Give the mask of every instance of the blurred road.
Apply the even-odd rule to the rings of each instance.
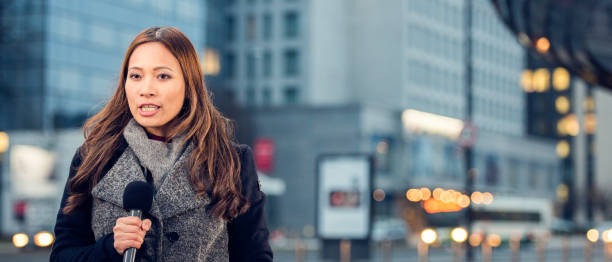
[[[48,261],[49,249],[37,249],[26,252],[13,252],[0,254],[0,262],[27,262]],[[390,261],[418,261],[418,256],[415,249],[394,248],[392,257]],[[454,261],[450,248],[439,248],[431,250],[429,262],[450,262]],[[493,251],[493,261],[498,262],[511,262],[511,254],[508,248],[500,248]],[[537,261],[537,254],[534,248],[529,247],[521,251],[520,256],[520,261],[526,261],[528,262]],[[559,248],[549,248],[546,253],[545,261],[562,261],[563,254]],[[294,252],[290,251],[277,251],[275,253],[275,261],[297,261]],[[570,250],[569,261],[574,262],[585,261],[583,249],[574,247]],[[319,253],[314,251],[307,252],[305,261],[322,262],[332,261],[319,259]],[[604,261],[603,249],[600,243],[594,250],[594,256],[592,261]],[[384,261],[379,250],[373,250],[373,257],[369,261]],[[481,262],[480,254],[476,255],[475,262]]]

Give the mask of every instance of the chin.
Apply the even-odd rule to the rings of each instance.
[[[163,123],[161,123],[162,121],[150,119],[135,118],[136,122],[143,127],[148,128],[157,128],[163,126]]]

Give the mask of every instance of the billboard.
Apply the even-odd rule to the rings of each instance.
[[[330,154],[320,156],[317,162],[317,232],[319,237],[326,239],[368,239],[370,235],[371,221],[371,202],[373,159],[369,154]]]

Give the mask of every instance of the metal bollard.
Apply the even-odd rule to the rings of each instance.
[[[604,254],[606,261],[612,261],[612,246],[610,242],[605,242],[603,246],[604,246]]]
[[[452,245],[453,255],[453,261],[456,262],[460,262],[462,257],[461,250],[461,248],[462,244],[460,243],[454,242],[450,245]]]
[[[305,256],[306,258],[306,250],[305,245],[301,240],[299,237],[296,241],[295,246],[295,253],[296,261],[299,262],[304,262],[306,261]]]
[[[350,240],[341,240],[340,245],[340,261],[343,262],[350,262],[351,258],[351,244]]]
[[[512,254],[512,262],[520,262],[520,243],[521,237],[519,236],[512,236],[510,240],[510,247]]]
[[[483,241],[481,245],[482,259],[483,262],[491,262],[492,260],[492,247],[486,242],[488,241]]]
[[[585,251],[585,262],[592,262],[593,247],[593,243],[587,240],[586,242]]]
[[[547,238],[543,236],[536,238],[536,242],[537,260],[539,262],[544,262],[546,259],[546,252]]]
[[[418,261],[421,262],[428,262],[428,259],[429,245],[421,241],[420,240],[417,247],[418,249],[418,257],[419,257]]]
[[[569,235],[567,235],[563,237],[562,242],[562,253],[563,261],[565,262],[569,262],[570,256],[570,247],[571,241]]]
[[[382,258],[384,262],[389,262],[391,261],[392,241],[387,239],[381,242],[381,244]]]

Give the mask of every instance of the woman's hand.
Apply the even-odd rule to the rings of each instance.
[[[142,220],[137,217],[131,216],[118,218],[113,229],[114,235],[114,248],[121,256],[125,250],[132,247],[139,249],[143,243],[146,232],[150,229],[151,225],[151,220],[148,219]]]

